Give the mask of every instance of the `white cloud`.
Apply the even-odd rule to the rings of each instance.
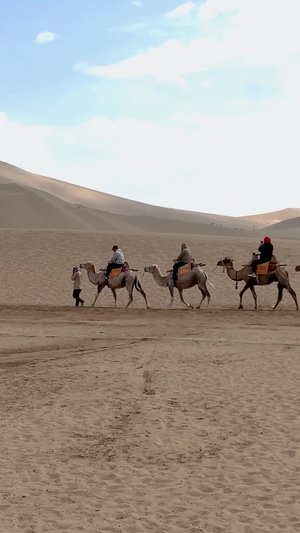
[[[237,69],[242,66],[249,69],[263,66],[282,67],[291,59],[295,68],[299,62],[295,54],[300,52],[300,33],[298,29],[298,0],[285,0],[284,10],[281,3],[268,0],[209,0],[202,6],[210,13],[221,13],[230,12],[238,6],[240,7],[231,17],[230,25],[226,19],[215,26],[214,21],[208,22],[210,30],[207,30],[206,37],[168,40],[156,48],[151,48],[142,53],[123,60],[115,64],[104,66],[90,65],[86,63],[78,64],[77,68],[90,75],[108,78],[120,79],[141,78],[147,76],[153,76],[160,82],[170,82],[175,83],[182,82],[182,76],[198,73],[215,68],[223,68],[231,64],[231,68]]]
[[[19,122],[13,122],[9,120],[6,114],[0,112],[0,160],[8,162],[24,168],[30,168],[34,171],[38,172],[39,167],[49,163],[49,155],[47,141],[47,135],[51,132],[49,128],[41,126],[23,124]]]
[[[51,42],[58,37],[53,33],[48,31],[40,33],[39,33],[36,38],[35,41],[37,44],[43,44]]]
[[[138,0],[133,0],[130,2],[132,6],[140,8],[142,6],[142,2]]]
[[[202,20],[210,20],[214,18],[218,15],[228,13],[241,8],[243,4],[249,0],[208,0],[202,3],[198,11],[198,18]]]
[[[165,14],[165,16],[172,19],[180,18],[186,16],[190,14],[192,10],[196,7],[194,3],[192,1],[188,1],[186,2],[175,9]]]
[[[90,66],[86,63],[80,63],[75,67],[88,75],[118,79],[135,78],[139,78],[147,76],[154,76],[159,82],[168,83],[182,83],[183,80],[182,75],[200,72],[208,69],[213,64],[215,64],[226,58],[227,51],[223,49],[221,43],[216,42],[212,39],[193,39],[189,43],[185,44],[178,40],[167,41],[158,47],[149,49],[144,53],[122,61],[114,65],[104,66]]]

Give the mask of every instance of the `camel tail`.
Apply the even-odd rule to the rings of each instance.
[[[147,296],[145,292],[142,288],[141,284],[137,277],[138,276],[135,276],[134,285],[137,291],[140,292],[144,299],[146,304],[147,309],[149,309],[148,301],[147,300]]]
[[[141,284],[137,276],[135,276],[134,285],[136,289],[138,292],[142,293],[144,292],[142,288]]]
[[[208,280],[208,276],[207,276],[206,272],[204,272],[205,276],[206,282],[207,283],[212,287],[214,287],[212,283]]]

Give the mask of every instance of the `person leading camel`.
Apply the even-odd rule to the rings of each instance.
[[[258,249],[260,253],[260,258],[255,260],[251,263],[252,271],[252,273],[248,275],[251,277],[256,278],[256,274],[257,266],[258,264],[262,264],[271,261],[273,253],[273,245],[271,241],[270,237],[266,236],[265,238],[264,236],[264,241],[261,241],[261,244]]]
[[[181,246],[181,251],[179,255],[175,261],[175,263],[173,266],[173,281],[175,282],[178,278],[178,269],[182,266],[191,262],[193,258],[192,259],[192,254],[186,243],[182,243]]]
[[[82,307],[84,303],[84,300],[80,298],[80,294],[82,290],[82,277],[83,275],[78,266],[77,266],[73,268],[71,279],[74,283],[73,288],[73,297],[75,300],[75,306],[79,306],[79,302],[80,303]]]
[[[108,280],[110,273],[112,269],[117,268],[124,266],[125,260],[124,255],[121,249],[116,245],[115,244],[112,248],[113,252],[114,252],[112,257],[110,261],[108,263],[106,271],[105,276]]]

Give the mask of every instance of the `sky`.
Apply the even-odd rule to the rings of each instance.
[[[300,122],[300,63],[299,0],[209,0],[180,2],[175,0],[15,0],[2,0],[0,24],[0,160],[33,172],[111,194],[155,205],[216,214],[239,216],[262,213],[300,206],[299,126]]]

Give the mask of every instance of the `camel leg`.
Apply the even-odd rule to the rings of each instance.
[[[210,300],[210,294],[206,287],[204,289],[199,286],[198,287],[202,294],[202,298],[199,304],[196,308],[197,309],[199,309],[200,308],[203,301],[206,297],[208,298],[207,307],[209,306]]]
[[[97,300],[100,294],[105,286],[106,285],[100,285],[100,283],[97,287],[97,292],[96,292],[94,300],[92,304],[91,303],[91,307],[94,307]]]
[[[126,306],[124,307],[127,308],[128,308],[133,301],[133,290],[134,284],[132,284],[132,286],[127,287],[126,285],[127,292],[128,290],[129,300]]]
[[[136,276],[135,282],[135,286],[137,290],[137,291],[141,293],[146,303],[146,308],[148,309],[150,308],[148,304],[147,297],[147,296],[142,287],[139,280],[138,280]]]
[[[257,295],[253,285],[250,285],[250,289],[252,293],[253,299],[254,297],[255,305],[255,309],[257,309]]]
[[[251,283],[247,282],[246,282],[245,286],[239,294],[240,300],[239,309],[243,309],[242,299],[244,292],[250,288],[253,297],[255,302],[255,309],[257,309],[257,297],[256,292],[253,285]]]
[[[170,285],[169,287],[169,291],[170,293],[171,299],[169,307],[170,310],[172,307],[172,306],[174,299],[174,285]]]
[[[273,305],[273,309],[275,309],[281,301],[282,299],[283,291],[284,287],[279,281],[277,285],[278,289],[278,295],[277,300],[274,306]]]
[[[113,294],[115,306],[115,310],[118,306],[117,303],[117,297],[116,290],[111,288],[111,290]]]
[[[298,306],[297,297],[295,292],[288,283],[288,286],[286,288],[293,298],[295,302],[296,306],[296,310],[298,310]]]
[[[193,309],[193,306],[190,304],[189,304],[184,300],[183,295],[183,289],[178,289],[179,294],[181,302],[188,307]]]

